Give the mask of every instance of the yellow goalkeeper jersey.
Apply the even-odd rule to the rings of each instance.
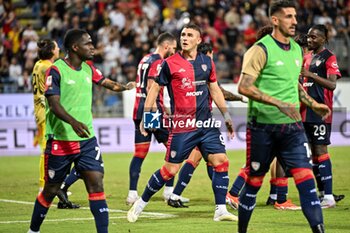
[[[45,121],[45,95],[44,97],[45,89],[45,75],[47,70],[52,64],[53,63],[49,60],[40,60],[35,63],[32,74],[32,83],[34,99],[34,110],[35,118],[37,125]]]

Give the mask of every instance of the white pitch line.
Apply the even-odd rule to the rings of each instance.
[[[177,215],[160,213],[156,212],[143,212],[140,217],[157,218],[172,218],[177,217]],[[45,222],[52,222],[73,221],[78,221],[93,220],[94,218],[89,217],[91,218],[80,218],[60,219],[46,219]],[[4,199],[0,199],[0,202],[11,203],[29,205],[34,205],[34,202],[30,202],[13,200]],[[0,224],[25,223],[29,223],[31,221],[27,220],[20,220],[18,221],[0,221]],[[126,213],[128,212],[124,210],[114,209],[109,209],[109,212],[120,213]],[[111,216],[108,218],[113,219],[117,219],[126,218],[126,216]],[[82,207],[78,209],[86,210],[90,210],[90,208],[86,207]]]

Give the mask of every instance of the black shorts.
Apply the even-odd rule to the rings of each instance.
[[[331,124],[329,123],[308,123],[306,122],[302,124],[304,124],[305,132],[307,136],[309,143],[315,145],[327,145],[331,144],[330,140],[331,134]]]

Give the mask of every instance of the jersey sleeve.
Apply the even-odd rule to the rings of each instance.
[[[169,84],[170,82],[171,74],[170,69],[167,62],[165,60],[161,65],[158,77],[154,80],[161,86],[165,86]]]
[[[209,82],[215,82],[217,81],[216,74],[216,68],[214,63],[212,59],[211,62],[211,64],[212,68],[210,73]]]
[[[339,69],[335,55],[331,55],[333,56],[330,56],[327,60],[325,64],[326,66],[327,74],[327,78],[330,75],[337,75],[338,80],[340,77],[341,79],[341,74]]]
[[[90,61],[89,63],[87,63],[90,67],[92,71],[92,80],[95,84],[99,84],[98,85],[102,83],[102,82],[105,78],[100,70],[95,67]]]
[[[158,76],[162,61],[163,60],[159,59],[155,61],[151,64],[148,74],[148,78],[150,79],[154,79]]]
[[[45,96],[58,95],[60,95],[60,81],[61,77],[58,69],[56,66],[52,66],[47,70],[45,80]]]
[[[243,59],[242,70],[242,74],[246,74],[256,78],[258,77],[261,71],[264,67],[266,62],[266,54],[262,47],[258,45],[254,45],[246,52]]]

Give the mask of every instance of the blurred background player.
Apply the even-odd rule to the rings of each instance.
[[[41,192],[44,186],[45,182],[44,178],[45,174],[45,170],[44,153],[46,145],[45,132],[45,112],[46,114],[45,106],[46,106],[44,93],[45,91],[45,76],[46,72],[55,60],[59,58],[59,54],[60,50],[57,44],[54,40],[48,39],[42,39],[44,40],[39,40],[37,44],[38,48],[38,55],[39,61],[36,62],[32,73],[32,81],[34,100],[34,112],[37,128],[38,129],[34,139],[34,146],[39,145],[41,151],[39,167],[40,174],[39,181],[39,192]],[[58,208],[79,208],[79,206],[72,203],[68,200],[68,196],[62,193],[58,194],[59,199]]]
[[[336,56],[329,50],[325,46],[328,41],[328,30],[325,25],[318,24],[310,28],[307,35],[308,48],[311,52],[304,56],[304,65],[301,74],[303,78],[302,84],[307,93],[317,101],[325,104],[331,109],[333,109],[333,92],[336,87],[336,80],[342,77],[338,67]],[[301,112],[305,129],[311,148],[313,163],[313,170],[316,177],[320,194],[322,198],[321,206],[324,208],[335,207],[336,203],[335,199],[332,193],[332,166],[328,150],[328,146],[331,142],[330,141],[332,121],[332,115],[324,119],[314,113],[309,107],[303,106]]]
[[[129,192],[126,201],[126,205],[132,205],[139,197],[137,191],[137,186],[141,170],[142,164],[149,151],[152,135],[154,135],[158,143],[163,143],[166,147],[169,133],[167,128],[163,128],[152,130],[147,130],[148,134],[147,136],[142,135],[139,128],[143,116],[144,104],[149,90],[154,82],[154,80],[158,75],[162,60],[175,53],[177,46],[176,38],[171,34],[166,32],[159,35],[157,39],[157,46],[154,53],[149,54],[142,58],[138,66],[136,82],[137,82],[133,117],[135,128],[135,136],[134,140],[135,144],[135,148],[134,155],[131,161],[129,169]],[[160,92],[154,107],[154,111],[158,110],[163,115],[165,111],[163,100],[163,88]],[[168,200],[173,190],[174,178],[166,182],[163,194],[164,199]]]
[[[30,226],[28,233],[34,233],[39,232],[41,226],[46,216],[51,204],[73,163],[76,169],[83,178],[88,194],[90,209],[94,217],[96,229],[97,233],[108,233],[109,213],[103,186],[104,166],[99,145],[96,139],[92,123],[92,85],[95,83],[116,92],[133,89],[136,83],[132,82],[124,85],[103,77],[102,73],[92,65],[84,61],[93,59],[95,51],[90,35],[84,30],[76,29],[72,29],[66,32],[64,40],[64,46],[67,52],[65,59],[60,59],[54,62],[46,74],[45,94],[48,104],[46,107],[46,130],[47,142],[45,152],[45,185],[43,191],[37,196],[32,215]]]
[[[184,201],[182,201],[181,196],[182,193],[189,183],[193,175],[194,171],[200,163],[202,156],[199,150],[196,147],[191,153],[188,158],[183,165],[179,173],[178,180],[176,184],[173,192],[167,204],[175,208],[188,207],[183,205]],[[241,101],[246,104],[246,102],[241,95],[236,95],[226,90],[218,83],[226,101]],[[208,56],[213,60],[213,48],[211,44],[204,42],[198,45],[198,52],[202,53]],[[212,179],[213,171],[213,167],[207,160],[206,162],[207,168],[207,172],[210,179]]]

